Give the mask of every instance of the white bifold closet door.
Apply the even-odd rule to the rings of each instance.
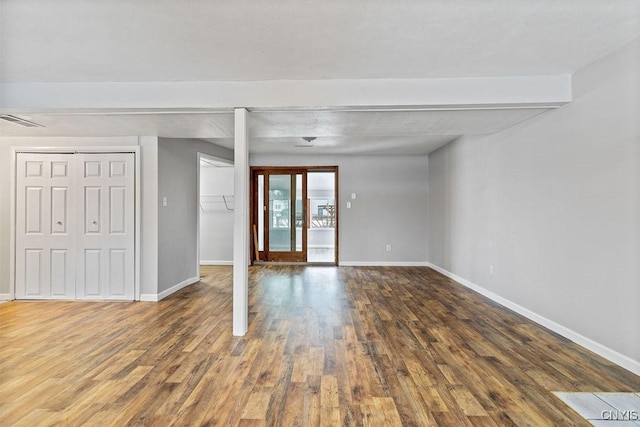
[[[134,294],[134,170],[133,153],[119,153],[117,154],[76,154],[77,168],[76,173],[77,201],[81,211],[77,213],[76,276],[76,299],[120,299],[133,300]]]
[[[75,294],[75,203],[73,155],[67,154],[43,154],[19,153],[16,172],[16,299],[75,299]]]
[[[134,155],[130,153],[51,154],[19,153],[17,158],[16,217],[16,299],[99,299],[134,300],[134,256],[135,232]]]

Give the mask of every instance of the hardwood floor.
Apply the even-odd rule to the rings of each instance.
[[[250,332],[244,337],[231,337],[231,267],[208,267],[212,275],[158,303],[13,302],[0,305],[0,423],[4,426],[86,425],[233,425],[248,426],[321,425],[422,426],[589,425],[550,392],[555,391],[640,391],[640,378],[470,291],[428,268],[398,268],[259,266],[250,270]]]

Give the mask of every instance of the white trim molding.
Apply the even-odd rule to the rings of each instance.
[[[411,261],[407,262],[403,261],[340,261],[339,266],[350,266],[377,267],[411,267],[415,266],[426,267],[430,266],[428,262]]]
[[[534,76],[506,76],[458,78],[402,79],[345,79],[309,80],[218,81],[117,82],[20,82],[0,84],[0,90],[3,94],[3,109],[19,112],[52,109],[67,111],[81,109],[96,109],[109,112],[115,109],[128,109],[130,114],[157,108],[183,111],[187,109],[203,109],[217,113],[230,113],[233,106],[244,106],[252,109],[297,108],[313,108],[319,106],[342,107],[359,107],[418,106],[423,107],[514,106],[535,106],[556,107],[572,101],[571,74]]]
[[[601,344],[566,327],[542,316],[516,303],[498,295],[451,272],[431,263],[427,263],[427,266],[438,272],[472,290],[513,311],[540,325],[545,327],[558,334],[591,351],[639,376],[640,374],[640,362],[618,352]]]
[[[225,261],[227,260],[202,260],[204,261],[200,261],[200,265],[211,266],[230,266],[234,265],[232,260]]]
[[[9,293],[0,293],[0,303],[7,302],[13,299],[11,294]]]
[[[157,294],[141,294],[140,301],[153,302],[157,302],[184,288],[200,281],[200,277],[193,277],[177,284],[168,289]]]
[[[149,299],[143,299],[150,295],[154,298],[150,300],[155,302],[158,289],[158,237],[159,233],[158,218],[158,144],[158,137],[142,136],[138,139],[141,150],[141,172],[142,186],[140,196],[142,209],[140,218],[141,222],[141,259],[140,270],[141,274],[140,291],[140,300],[149,301]]]

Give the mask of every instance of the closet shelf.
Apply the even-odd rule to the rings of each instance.
[[[234,211],[234,195],[205,195],[200,197],[200,207],[202,211],[212,211],[219,210]],[[224,206],[224,209],[221,207]],[[207,207],[205,210],[205,206]]]

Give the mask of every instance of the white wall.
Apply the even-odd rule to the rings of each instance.
[[[200,169],[200,263],[207,265],[231,265],[233,260],[233,222],[234,218],[233,211],[228,209],[220,195],[233,196],[234,192],[234,167],[219,167],[202,165]],[[232,199],[228,199],[228,204],[232,207]]]
[[[198,280],[198,248],[197,217],[199,208],[197,172],[198,168],[198,152],[231,160],[234,156],[232,151],[205,141],[194,139],[179,139],[159,138],[158,151],[158,201],[158,295],[163,296],[194,280]],[[163,197],[167,198],[168,203],[166,207],[162,206]]]
[[[253,166],[295,166],[300,165],[339,166],[339,202],[338,206],[339,228],[339,261],[341,265],[401,265],[408,264],[417,265],[424,264],[427,257],[426,239],[427,233],[425,218],[427,214],[427,156],[297,156],[252,154],[249,162]],[[387,253],[385,249],[386,244],[392,244],[392,251]],[[356,200],[350,200],[351,193],[356,193]],[[352,208],[346,209],[346,202],[351,202]]]
[[[481,137],[463,137],[429,155],[428,253],[430,262],[548,320],[567,335],[635,371],[640,371],[640,146],[640,38],[614,54],[588,66],[573,76],[574,102],[497,134]],[[489,274],[489,264],[495,267],[494,275]]]
[[[119,146],[138,145],[138,137],[106,137],[102,138],[56,137],[0,137],[0,186],[2,190],[0,197],[0,299],[8,298],[10,291],[10,266],[11,262],[10,255],[10,218],[11,206],[10,202],[11,186],[11,165],[13,161],[11,147],[68,147],[91,146]]]

